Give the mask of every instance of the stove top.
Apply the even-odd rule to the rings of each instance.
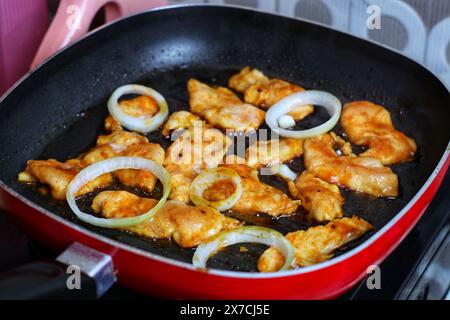
[[[381,289],[371,289],[366,286],[366,278],[339,299],[351,300],[372,299],[450,299],[450,171],[446,176],[435,198],[421,219],[416,226],[393,253],[380,265],[381,275]],[[0,212],[0,273],[39,258],[55,258],[54,254],[38,246],[21,231],[8,221],[7,217]],[[140,299],[145,297],[119,285],[114,285],[102,299]]]

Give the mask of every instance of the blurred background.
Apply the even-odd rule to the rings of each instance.
[[[428,67],[450,87],[450,0],[166,0],[166,4],[180,4],[203,3],[226,5],[239,5],[321,23],[336,29],[378,42],[397,50]],[[29,70],[29,66],[60,4],[61,0],[0,0],[0,94],[15,82],[18,78]],[[367,10],[371,6],[378,6],[380,14],[380,29],[367,29],[367,20],[372,14]],[[105,9],[100,9],[91,24],[91,30],[105,22]],[[150,7],[165,0],[132,0],[128,3],[142,3],[144,7]],[[66,6],[77,0],[63,0]],[[113,5],[114,0],[110,0],[105,6]]]
[[[171,4],[198,3],[206,3],[240,5],[256,8],[260,10],[279,13],[288,16],[297,17],[327,25],[333,28],[381,43],[399,51],[419,62],[424,64],[441,77],[450,88],[450,0],[444,0],[171,0]],[[366,27],[366,22],[370,14],[366,11],[371,4],[380,7],[381,19],[381,28],[370,30]]]

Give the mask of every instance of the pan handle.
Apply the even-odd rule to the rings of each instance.
[[[77,40],[89,32],[89,28],[97,12],[104,7],[105,11],[105,18],[106,22],[110,22],[121,17],[150,8],[166,5],[168,0],[61,0],[61,1],[55,16],[43,40],[31,65],[31,69],[35,69],[38,65],[58,51]]]
[[[78,243],[74,243],[59,256],[57,257],[56,261],[46,260],[39,261],[28,264],[2,274],[0,274],[0,299],[92,299],[97,298],[104,294],[116,281],[112,260],[110,256],[97,251]]]

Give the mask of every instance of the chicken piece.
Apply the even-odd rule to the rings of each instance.
[[[27,165],[25,171],[19,174],[19,181],[24,182],[34,182],[38,181],[49,186],[52,197],[58,200],[64,200],[68,184],[82,169],[91,164],[102,160],[118,156],[136,156],[146,158],[162,164],[164,159],[164,151],[159,145],[148,143],[147,138],[139,134],[120,130],[121,131],[115,131],[108,135],[98,137],[96,146],[84,154],[80,155],[77,159],[72,159],[62,163],[53,159],[47,160],[30,160]],[[123,184],[131,186],[139,187],[151,193],[155,185],[156,178],[152,173],[142,170],[117,170],[116,175]],[[113,183],[113,178],[112,174],[105,174],[93,180],[78,190],[77,195],[78,196],[92,192],[94,189],[108,186]]]
[[[355,101],[344,106],[340,121],[342,126],[352,143],[362,146],[368,146],[368,150],[358,155],[361,157],[367,157],[379,159],[385,165],[410,161],[413,157],[417,149],[415,141],[396,129],[393,124],[389,112],[383,107],[367,101]]]
[[[302,201],[302,205],[309,213],[310,217],[319,222],[330,221],[343,216],[342,207],[344,203],[344,199],[341,195],[338,186],[326,182],[316,177],[307,171],[305,171],[294,181],[289,181],[288,184],[289,190],[293,197]]]
[[[120,153],[116,151],[118,149],[106,144],[105,145],[101,145],[93,148],[86,153],[82,155],[81,156],[80,158],[84,166],[87,166],[93,163],[110,158],[114,157],[119,156]]]
[[[155,115],[159,112],[159,107],[157,102],[153,97],[142,95],[132,99],[123,100],[119,102],[119,105],[123,111],[125,113],[133,117],[139,117],[143,116],[150,117]]]
[[[179,111],[170,115],[169,119],[163,127],[162,134],[167,137],[170,135],[171,131],[175,131],[181,129],[187,129],[194,126],[195,122],[198,121],[204,123],[204,121],[199,117],[187,111]]]
[[[110,115],[108,115],[105,119],[104,126],[105,124],[105,129],[110,132],[123,130],[123,128],[120,123],[119,121],[118,121]]]
[[[116,176],[122,184],[132,187],[136,187],[149,192],[153,192],[157,179],[157,177],[152,173],[146,170],[126,169],[115,171]],[[135,145],[131,146],[120,156],[139,157],[150,160],[151,160],[160,165],[163,165],[165,152],[163,148],[159,144],[149,143]]]
[[[335,132],[330,132],[330,135],[331,137],[334,141],[339,150],[342,154],[347,156],[351,155],[354,156],[351,144],[347,141],[346,141],[339,136],[334,133]]]
[[[97,139],[97,146],[93,148],[84,154],[80,156],[80,158],[85,166],[89,165],[96,162],[113,157],[119,156],[123,154],[128,148],[140,145],[144,145],[148,143],[148,139],[144,136],[137,133],[120,130],[115,130],[108,135],[100,135]]]
[[[304,91],[302,87],[288,83],[288,82],[278,79],[270,79],[264,75],[261,71],[248,67],[246,67],[237,74],[231,77],[229,81],[229,87],[239,92],[244,93],[244,102],[254,105],[264,109],[267,109],[282,99],[294,93]],[[303,105],[297,107],[287,114],[291,115],[296,121],[302,120],[303,119],[314,111],[314,107],[310,105]]]
[[[221,231],[233,229],[243,224],[239,221],[225,216],[213,208],[204,206],[198,207],[190,206],[178,201],[170,201],[169,199],[150,221],[146,221],[135,226],[124,228],[126,230],[138,235],[149,238],[172,238],[180,246],[184,248],[191,248],[197,246],[204,240],[216,234]],[[101,213],[108,218],[119,218],[139,215],[149,210],[156,205],[157,200],[153,199],[143,198],[125,191],[105,191],[96,196],[93,201],[92,208],[96,213]]]
[[[232,168],[240,175],[243,188],[243,192],[241,197],[231,210],[237,213],[244,214],[250,214],[265,213],[274,217],[282,215],[287,215],[295,213],[300,203],[300,201],[290,199],[286,194],[279,190],[260,181],[257,170],[246,165],[240,164],[225,164],[224,167]],[[209,201],[216,201],[228,198],[234,192],[234,188],[226,188],[213,184],[204,195],[210,194],[215,196]]]
[[[114,131],[110,134],[105,136],[101,136],[96,140],[98,145],[81,158],[87,164],[113,157],[120,156],[139,157],[154,161],[158,164],[162,165],[164,161],[164,150],[159,144],[149,143],[146,137],[137,133],[124,131]],[[116,176],[122,184],[132,187],[137,187],[148,192],[153,191],[157,180],[156,176],[145,170],[125,169],[114,172]]]
[[[180,135],[177,138],[167,150],[164,165],[171,177],[171,190],[169,198],[174,200],[178,200],[185,203],[189,203],[189,187],[194,178],[203,170],[209,168],[214,168],[221,164],[226,153],[232,142],[230,138],[225,135],[219,130],[209,127],[202,120],[189,127]]]
[[[148,139],[144,136],[140,134],[134,132],[122,131],[114,131],[108,135],[100,135],[97,139],[97,146],[107,145],[111,147],[115,152],[120,153],[124,151],[129,147],[133,145],[139,144],[148,143]]]
[[[24,182],[33,182],[38,181],[49,186],[52,197],[58,200],[65,200],[68,185],[83,167],[81,161],[77,159],[72,159],[62,163],[54,159],[47,160],[32,160],[28,161],[25,173],[19,174],[19,181]],[[112,176],[109,174],[105,174],[91,181],[78,190],[77,195],[78,196],[92,192],[95,188],[106,187],[112,183]],[[24,180],[24,177],[30,177],[28,181]],[[32,178],[36,179],[33,181],[30,179]]]
[[[249,104],[242,102],[233,92],[226,88],[221,87],[213,88],[194,79],[190,79],[188,83],[189,101],[191,112],[203,118],[212,126],[224,129],[247,132],[257,130],[264,120],[265,112]]]
[[[134,117],[138,117],[145,116],[150,117],[155,115],[159,112],[159,107],[155,99],[149,96],[139,96],[132,99],[124,100],[120,101],[119,104],[123,111],[127,114]],[[115,131],[123,130],[123,129],[119,121],[118,121],[109,114],[105,121],[105,129],[110,132]]]
[[[390,168],[386,167],[378,160],[374,158],[351,156],[338,156],[333,148],[336,143],[328,133],[318,137],[307,139],[304,144],[304,160],[306,169],[317,177],[330,183],[334,183],[351,189],[355,191],[369,194],[378,197],[396,197],[398,194],[398,180],[397,176]]]
[[[373,228],[368,222],[354,215],[351,219],[347,217],[330,222],[323,226],[312,227],[306,230],[300,230],[287,234],[286,237],[292,244],[295,250],[295,257],[294,261],[295,267],[303,267],[313,265],[327,260],[333,257],[335,251],[361,236]],[[258,261],[258,270],[262,272],[273,272],[278,270],[283,265],[285,260],[283,254],[272,247],[265,251]]]
[[[258,169],[265,166],[270,166],[291,161],[295,158],[301,156],[303,153],[303,140],[299,139],[283,138],[275,140],[258,141],[246,149],[246,164],[250,166]]]
[[[127,191],[101,191],[93,200],[91,207],[96,214],[101,213],[103,217],[110,219],[113,218],[123,218],[134,217],[147,212],[157,204],[158,200],[140,197]]]
[[[234,75],[229,79],[228,86],[233,89],[241,93],[243,93],[253,85],[263,83],[267,83],[271,80],[263,74],[260,70],[256,69],[252,69],[248,66],[245,66],[239,73]]]
[[[248,103],[250,103],[265,109],[267,109],[282,99],[294,93],[304,91],[304,89],[300,87],[279,79],[272,79],[267,82],[259,83],[253,85],[246,90],[244,94],[244,100]]]

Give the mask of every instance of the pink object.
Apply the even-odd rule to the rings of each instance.
[[[92,22],[97,12],[104,7],[106,22],[112,21],[118,18],[151,8],[166,5],[167,0],[61,0],[60,4],[55,17],[32,63],[31,68],[33,69],[47,58],[66,46],[75,41],[87,33]]]
[[[0,95],[5,91],[24,74],[29,70],[29,66],[40,43],[48,27],[48,17],[46,0],[0,0]]]

